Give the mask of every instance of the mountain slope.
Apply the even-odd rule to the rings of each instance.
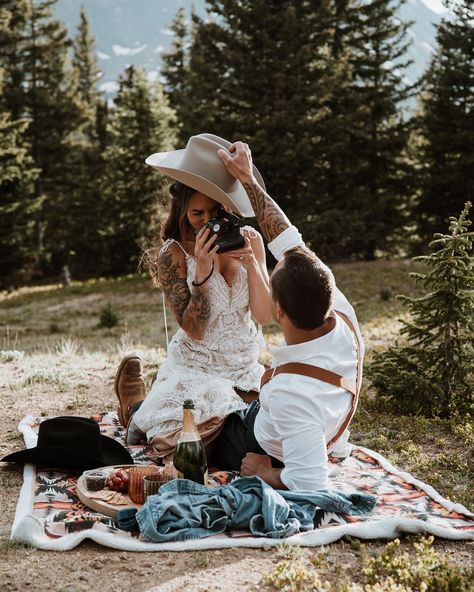
[[[88,16],[92,33],[95,37],[100,66],[104,73],[100,87],[112,96],[116,89],[118,77],[129,64],[145,66],[150,79],[156,79],[159,75],[161,60],[161,52],[170,48],[172,37],[169,27],[179,7],[183,5],[189,15],[192,4],[199,15],[205,15],[205,0],[139,0],[81,0]],[[408,79],[413,82],[419,78],[428,64],[435,41],[435,25],[442,17],[430,9],[420,0],[408,0],[401,10],[400,18],[405,21],[415,21],[409,31],[413,43],[409,52],[414,62],[407,72]],[[71,35],[75,35],[79,19],[80,3],[75,0],[58,0],[56,16],[66,24]]]

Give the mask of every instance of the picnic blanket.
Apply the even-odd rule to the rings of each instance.
[[[352,516],[317,509],[314,530],[293,535],[284,540],[290,543],[305,546],[315,546],[330,543],[346,535],[367,539],[396,538],[402,533],[426,533],[453,540],[474,540],[474,514],[461,505],[446,500],[433,488],[391,465],[382,455],[363,447],[353,446],[350,456],[344,459],[329,456],[331,489],[347,493],[357,491],[368,493],[377,498],[375,510],[368,515]],[[12,540],[27,543],[42,549],[55,550],[70,550],[86,538],[112,548],[140,551],[179,551],[236,547],[261,547],[281,544],[280,540],[263,537],[255,537],[246,531],[229,530],[224,533],[197,540],[161,543],[146,542],[139,533],[130,533],[117,528],[112,518],[92,511],[82,504],[76,494],[77,472],[66,473],[56,470],[25,465],[23,485],[21,489],[11,533]],[[99,424],[102,433],[116,439],[123,444],[124,431],[115,413],[103,413],[93,417]],[[36,445],[38,425],[46,418],[29,415],[18,426],[28,448]],[[152,463],[155,458],[151,447],[129,446],[135,463]],[[211,482],[217,485],[229,484],[238,474],[220,472],[210,475]]]

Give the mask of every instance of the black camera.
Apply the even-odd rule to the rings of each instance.
[[[204,228],[210,228],[209,239],[215,234],[217,235],[214,245],[219,245],[218,254],[223,253],[244,247],[246,242],[240,232],[239,217],[232,213],[222,210],[219,216],[211,219],[205,224]]]

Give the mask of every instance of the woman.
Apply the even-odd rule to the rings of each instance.
[[[182,422],[182,406],[185,399],[194,399],[195,416],[205,443],[217,434],[225,416],[232,412],[246,407],[246,402],[257,398],[263,368],[258,362],[259,348],[258,333],[252,318],[261,325],[271,320],[271,300],[263,241],[259,233],[248,227],[240,229],[246,243],[242,248],[219,254],[216,238],[205,225],[211,219],[226,214],[219,202],[179,182],[175,182],[170,188],[172,199],[170,212],[161,234],[163,244],[157,256],[150,266],[155,283],[160,285],[180,327],[170,342],[167,359],[161,366],[150,392],[131,419],[129,433],[143,432],[162,458],[171,453]]]

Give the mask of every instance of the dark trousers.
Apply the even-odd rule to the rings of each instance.
[[[213,441],[212,452],[209,461],[209,465],[224,470],[231,470],[240,471],[242,460],[248,452],[259,454],[266,454],[257,441],[254,434],[254,425],[256,417],[260,408],[260,403],[257,401],[252,401],[246,410],[234,412],[227,417],[222,430],[218,437]],[[272,466],[282,468],[284,465],[277,459],[270,457],[272,460]]]

